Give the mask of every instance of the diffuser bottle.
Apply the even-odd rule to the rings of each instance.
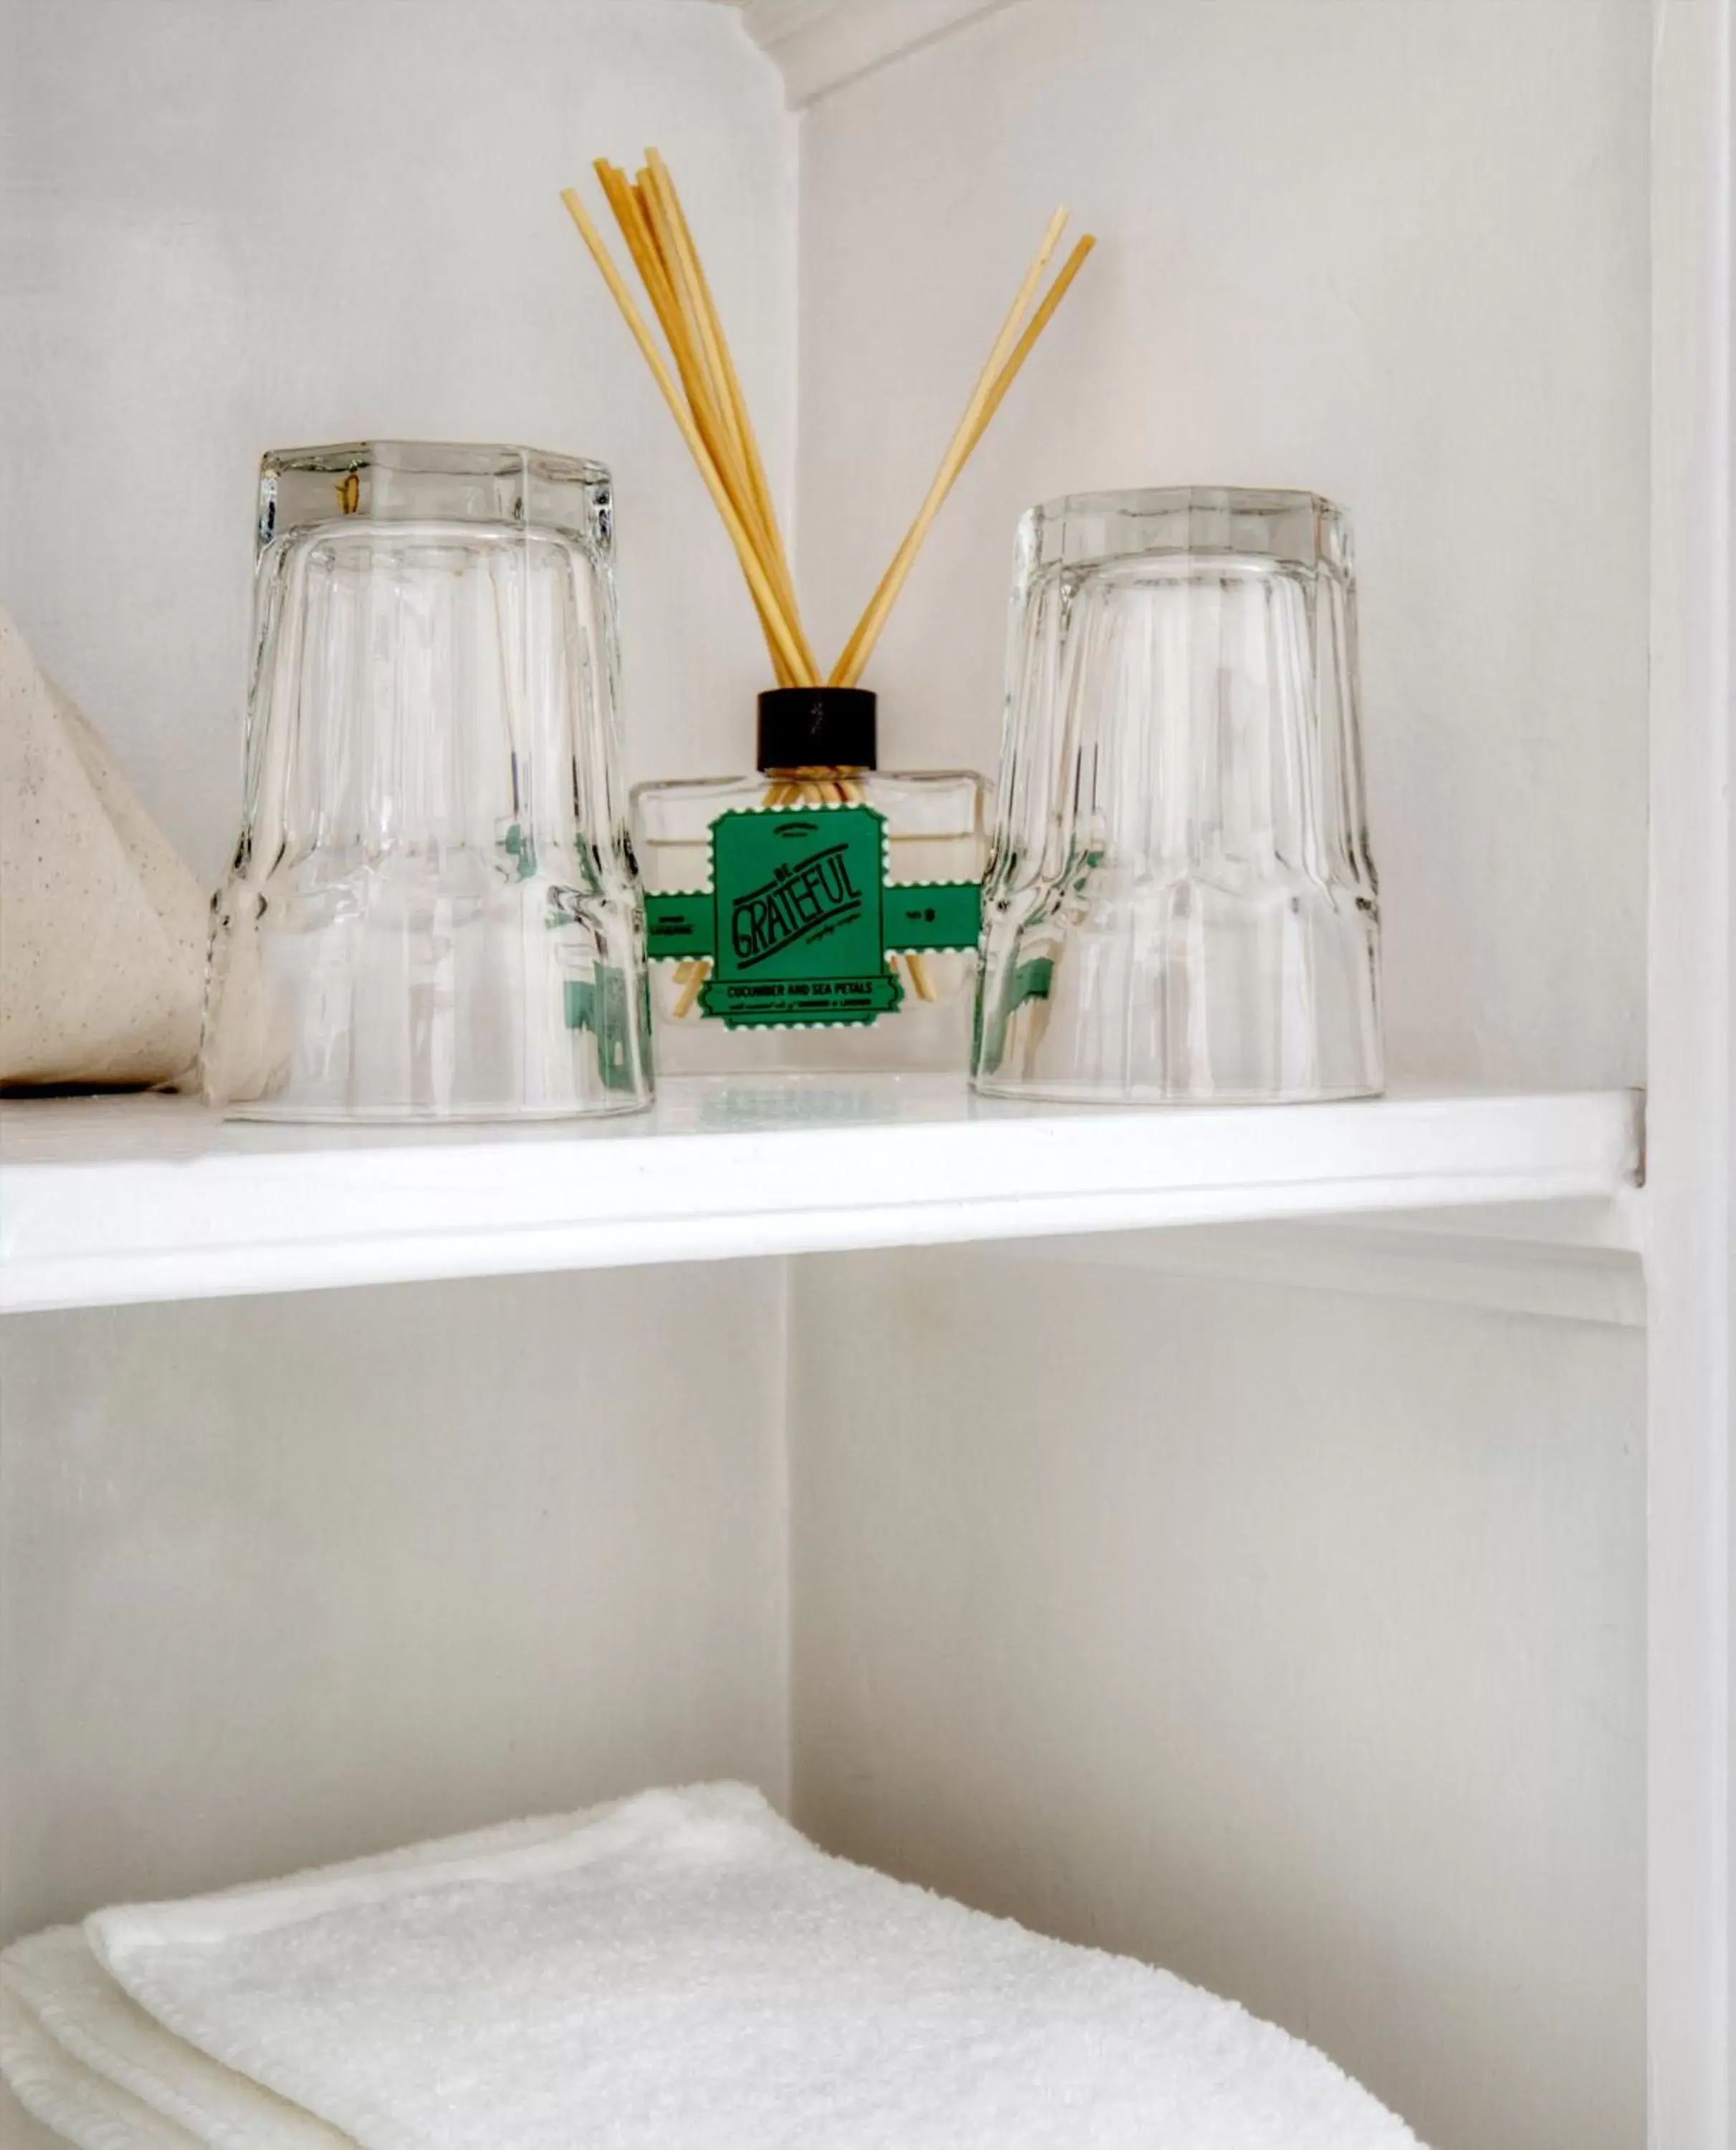
[[[974,772],[883,772],[877,767],[875,695],[856,688],[780,689],[760,696],[758,771],[751,775],[641,785],[633,795],[634,840],[644,887],[659,1067],[666,1072],[959,1069],[966,1062],[984,853],[984,784]]]
[[[643,888],[659,1065],[664,1072],[962,1071],[967,1062],[985,852],[982,782],[972,773],[885,774],[877,766],[875,697],[859,684],[937,512],[1095,242],[1081,237],[1039,300],[1037,292],[1067,218],[1052,216],[915,517],[835,662],[823,669],[805,633],[773,496],[720,317],[669,167],[653,149],[635,177],[600,159],[594,167],[667,347],[667,358],[575,189],[562,199],[647,363],[718,512],[749,588],[778,687],[760,696],[756,774],[730,779],[648,785],[634,794],[633,839]]]

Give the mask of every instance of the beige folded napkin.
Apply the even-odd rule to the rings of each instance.
[[[198,884],[127,787],[93,727],[39,670],[13,621],[0,610],[0,1084],[19,1087],[71,1084],[145,1086],[175,1078],[189,1067],[197,1050],[207,936],[207,901]]]

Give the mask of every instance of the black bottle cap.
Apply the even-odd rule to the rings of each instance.
[[[761,771],[811,768],[876,768],[876,697],[873,692],[860,689],[821,685],[776,689],[760,693],[758,699],[758,767]]]

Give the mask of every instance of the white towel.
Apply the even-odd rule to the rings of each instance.
[[[0,2067],[27,2110],[81,2150],[356,2150],[352,2141],[176,2038],[144,2011],[108,1976],[81,1928],[58,1928],[14,1944],[0,1956]],[[396,1871],[449,1855],[477,1857],[566,1833],[575,1816],[512,1822],[437,1845],[398,1850],[319,1870],[305,1879],[324,1880]],[[221,1901],[282,1885],[256,1884],[226,1893]]]
[[[155,2128],[139,2137],[153,2150],[254,2150],[263,2142],[277,2150],[355,2150],[344,2137],[174,2037],[119,1988],[98,1963],[81,1929],[62,1927],[17,1944],[0,1959],[0,2063],[28,2110],[84,2150],[125,2150],[145,2112]]]
[[[314,2116],[363,2150],[795,2150],[1110,2149],[1168,2150],[1416,2150],[1410,2132],[1312,2048],[1159,1971],[1048,1940],[818,1852],[741,1786],[648,1794],[532,1831],[454,1840],[414,1854],[220,1898],[101,1913],[85,1929],[97,1957],[150,2018],[249,2089],[247,2150],[302,2150],[280,2123]],[[218,2142],[202,2121],[187,2130],[201,2144]],[[132,2150],[133,2137],[103,2141],[93,2150]],[[138,2095],[149,2071],[137,2067],[125,2089]]]
[[[0,1986],[0,2066],[25,2108],[82,2150],[202,2150],[198,2139],[113,2082],[79,2063],[58,2045],[15,1992]]]

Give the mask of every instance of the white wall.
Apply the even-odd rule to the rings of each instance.
[[[1058,1931],[1154,1958],[1311,2036],[1401,2110],[1437,2150],[1633,2150],[1644,2137],[1643,1340],[1632,1332],[1419,1305],[953,1254],[806,1264],[792,1310],[796,1815],[828,1845]],[[1640,1080],[1644,999],[1649,13],[1643,0],[1014,0],[814,103],[802,134],[800,573],[822,641],[844,635],[912,511],[1037,236],[1058,201],[1102,244],[944,513],[873,666],[889,760],[993,764],[1012,525],[1028,502],[1071,490],[1175,481],[1310,486],[1349,507],[1359,538],[1370,823],[1382,885],[1390,1069],[1398,1077],[1600,1083]],[[840,1337],[889,1339],[868,1378]]]
[[[782,1275],[775,1263],[600,1272],[12,1318],[0,1325],[0,1941],[108,1904],[222,1886],[527,1813],[559,1811],[653,1784],[739,1776],[783,1799],[788,1774]],[[0,2085],[0,2145],[37,2142]]]
[[[181,1894],[661,1783],[737,1774],[781,1797],[786,1776],[782,1284],[777,1264],[728,1264],[689,1269],[586,1273],[10,1319],[0,1342],[0,1941],[118,1900]]]
[[[1180,482],[1309,486],[1349,507],[1359,539],[1370,817],[1385,904],[1390,1063],[1395,1074],[1598,1083],[1639,1080],[1642,1068],[1645,790],[1648,11],[1644,0],[1019,0],[824,98],[805,114],[802,147],[800,573],[821,640],[841,640],[910,518],[1050,209],[1063,201],[1102,243],[944,513],[873,665],[887,749],[906,763],[992,765],[998,744],[1002,623],[1015,517],[1030,502],[1084,487]]]
[[[795,130],[775,71],[726,8],[648,0],[0,0],[0,593],[37,654],[108,735],[148,804],[203,877],[219,872],[235,835],[257,459],[265,447],[369,435],[512,441],[595,455],[616,472],[629,758],[635,777],[717,770],[751,755],[752,694],[765,682],[763,647],[727,541],[644,366],[557,199],[598,154],[627,163],[654,141],[676,169],[717,290],[775,482],[786,485],[793,447]]]
[[[1644,2138],[1644,1688],[1643,1340],[1634,1330],[965,1251],[828,1259],[801,1264],[791,1306],[795,1819],[830,1847],[1066,1936],[1153,1959],[1316,2041],[1402,2113],[1435,2150],[1633,2150]]]

